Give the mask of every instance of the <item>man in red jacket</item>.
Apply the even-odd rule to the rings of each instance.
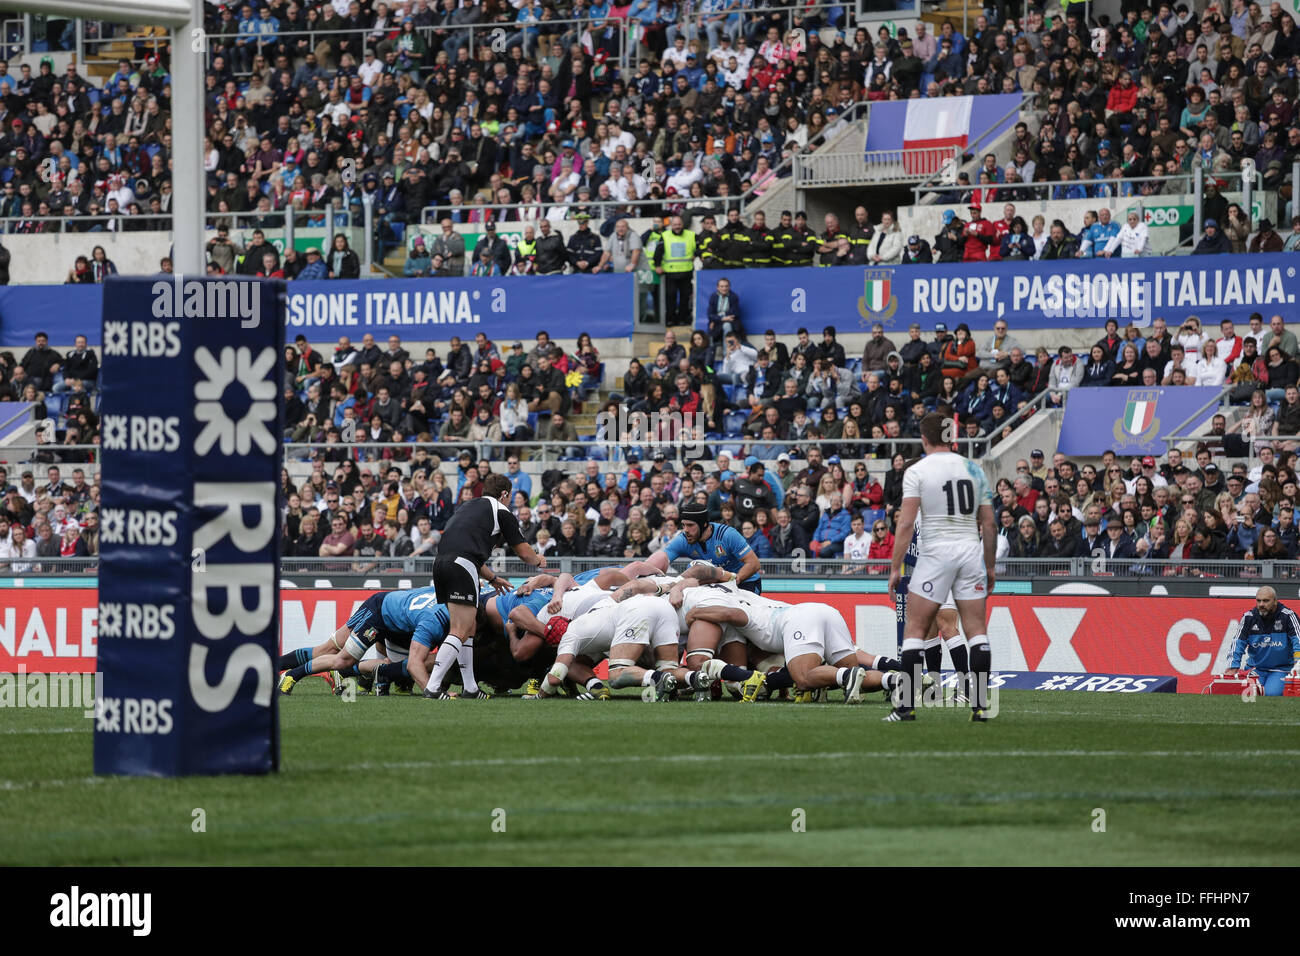
[[[970,219],[964,230],[965,242],[963,254],[963,262],[987,261],[989,257],[989,247],[998,241],[997,229],[994,224],[982,218],[982,204],[972,202],[968,207]]]
[[[1107,96],[1106,109],[1107,125],[1113,135],[1119,137],[1121,133],[1121,124],[1134,122],[1133,112],[1136,108],[1138,90],[1133,84],[1130,74],[1125,70],[1121,70],[1117,81],[1111,88]]]

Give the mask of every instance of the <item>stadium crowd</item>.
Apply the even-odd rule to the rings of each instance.
[[[1192,316],[1175,332],[1159,318],[1145,331],[1109,322],[1086,361],[1067,346],[1028,354],[1003,321],[977,345],[965,325],[937,327],[929,341],[915,324],[900,345],[875,326],[861,356],[849,359],[832,326],[785,343],[769,331],[751,343],[742,328],[743,307],[722,293],[721,364],[709,334],[697,329],[687,347],[670,330],[648,364],[633,358],[600,410],[594,434],[580,435],[571,419],[604,381],[606,370],[588,335],[566,350],[541,331],[528,349],[514,341],[505,355],[483,335],[414,358],[394,334],[382,349],[368,333],[357,345],[342,337],[327,357],[302,336],[285,351],[287,440],[311,445],[288,451],[289,460],[311,461],[311,477],[295,483],[284,470],[286,556],[355,559],[329,569],[373,570],[363,557],[430,557],[456,504],[474,495],[488,472],[505,471],[517,493],[514,506],[536,548],[561,557],[645,557],[672,538],[681,501],[700,499],[714,519],[736,527],[761,557],[844,557],[846,569],[880,571],[889,551],[904,462],[917,452],[918,418],[940,405],[955,410],[968,453],[978,457],[1010,433],[1014,414],[1046,392],[1048,401],[1064,401],[1073,388],[1232,383],[1241,415],[1219,415],[1193,455],[1082,464],[1036,452],[996,484],[1003,557],[1295,558],[1296,450],[1300,434],[1300,374],[1296,338],[1280,317],[1252,316],[1241,334],[1226,320],[1216,336]],[[61,410],[67,418],[61,441],[41,433],[33,464],[48,468],[42,487],[25,468],[14,486],[0,473],[6,527],[0,557],[19,570],[35,570],[38,557],[95,555],[99,477],[76,467],[68,483],[60,466],[93,461],[93,452],[59,446],[98,443],[94,390],[99,367],[83,336],[63,355],[41,335],[20,360],[0,352],[0,400],[25,398]],[[534,478],[522,466],[531,456],[545,464]],[[889,461],[883,477],[867,468],[871,459]]]
[[[1063,16],[977,17],[965,37],[948,21],[938,32],[851,28],[839,7],[784,10],[762,0],[751,7],[708,0],[697,7],[664,1],[498,4],[300,0],[206,6],[208,209],[235,224],[271,228],[292,208],[311,226],[340,211],[358,224],[363,202],[374,209],[379,250],[396,243],[427,206],[439,206],[449,222],[550,221],[680,213],[691,229],[723,235],[736,197],[761,194],[857,102],[904,97],[1019,92],[1029,99],[1007,164],[986,156],[973,183],[959,184],[949,199],[986,205],[1030,198],[1039,182],[1057,199],[1161,193],[1165,183],[1106,185],[1112,177],[1168,177],[1200,165],[1221,174],[1253,159],[1263,187],[1288,200],[1290,166],[1300,155],[1296,104],[1300,33],[1283,7],[1232,0],[1232,7],[1126,3],[1122,22],[1085,23],[1077,3]],[[59,227],[48,217],[68,216],[70,230],[162,229],[171,203],[169,50],[138,42],[142,60],[126,60],[103,82],[91,82],[73,64],[56,77],[51,59],[12,72],[0,61],[0,217],[21,234]],[[843,259],[830,224],[817,242],[747,259],[719,250],[716,261],[729,267]],[[1233,248],[1271,248],[1288,240],[1236,209],[1213,217]],[[356,269],[351,249],[329,249],[314,263],[294,252],[285,275],[340,278]],[[1028,247],[990,236],[980,217],[961,224],[962,236],[978,235],[988,257],[1025,254]],[[213,256],[213,268],[257,274],[269,265],[258,255]],[[640,24],[624,65],[619,56],[625,21]],[[1037,254],[1043,257],[1054,228],[1030,225]],[[797,224],[751,221],[742,228],[761,232],[797,228]],[[443,256],[441,269],[466,268],[477,259]],[[590,258],[567,258],[561,268],[592,271]],[[1062,231],[1077,237],[1094,225],[1085,221]],[[846,27],[823,44],[822,26]],[[874,228],[891,232],[883,212]]]

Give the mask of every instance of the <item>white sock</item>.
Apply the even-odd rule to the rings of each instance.
[[[842,686],[844,685],[849,668],[845,667],[839,667],[836,672],[836,681],[838,685]]]
[[[464,640],[457,656],[461,674],[463,690],[467,694],[475,694],[478,689],[473,667],[473,637]]]
[[[432,692],[436,693],[442,689],[442,684],[451,665],[456,662],[462,646],[461,640],[457,637],[448,635],[439,647],[435,661],[435,665],[426,689]]]
[[[654,684],[655,673],[652,671],[645,671],[641,680],[641,686],[649,686]]]

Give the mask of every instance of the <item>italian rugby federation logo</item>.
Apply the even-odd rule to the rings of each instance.
[[[892,289],[892,269],[882,268],[864,270],[864,295],[858,301],[858,310],[864,326],[878,321],[887,326],[892,326],[893,318],[898,306],[898,299]]]
[[[1116,441],[1122,444],[1132,444],[1147,445],[1155,438],[1160,426],[1160,421],[1156,416],[1157,404],[1161,390],[1130,390],[1127,395],[1124,413],[1113,425],[1113,435]]]

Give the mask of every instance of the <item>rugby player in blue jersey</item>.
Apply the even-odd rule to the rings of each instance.
[[[447,608],[437,603],[436,588],[427,587],[418,589],[377,592],[364,601],[330,639],[314,648],[302,648],[282,656],[277,663],[278,668],[290,668],[282,675],[279,685],[280,693],[289,694],[297,682],[310,675],[337,672],[343,676],[356,676],[362,673],[357,667],[371,646],[382,640],[386,647],[391,643],[398,648],[420,643],[427,649],[442,641],[447,632]],[[425,670],[421,688],[429,677]]]
[[[693,502],[682,506],[679,513],[681,529],[662,549],[649,557],[644,563],[653,566],[656,573],[665,573],[673,561],[682,558],[703,560],[734,574],[737,586],[756,594],[762,591],[761,568],[758,556],[739,532],[727,525],[717,522],[708,522],[707,507]]]

